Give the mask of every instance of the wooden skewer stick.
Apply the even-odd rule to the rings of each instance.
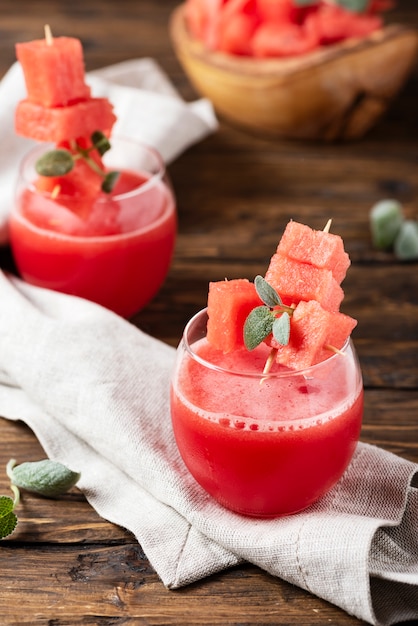
[[[268,374],[274,362],[277,352],[277,348],[272,348],[267,359],[263,370],[263,374]]]
[[[325,343],[324,348],[330,351],[345,357],[346,355],[346,353],[341,350],[330,344],[326,344]]]
[[[271,350],[267,359],[263,370],[263,378],[260,379],[260,386],[266,380],[267,376],[264,376],[265,375],[267,375],[270,371],[272,366],[273,366],[277,352],[278,352],[277,348],[271,348]]]
[[[329,219],[326,224],[322,232],[329,233],[331,227],[332,221],[332,219]]]
[[[50,26],[47,23],[44,27],[45,37],[46,42],[48,46],[54,45],[53,44],[53,37]]]
[[[61,190],[61,186],[58,184],[56,185],[55,185],[51,193],[51,199],[56,199],[58,196]]]

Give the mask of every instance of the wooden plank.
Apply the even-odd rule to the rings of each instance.
[[[322,626],[328,622],[341,626],[356,626],[362,623],[339,609],[300,589],[262,572],[258,568],[248,565],[233,569],[176,591],[168,591],[153,572],[138,546],[132,545],[108,547],[90,545],[78,549],[68,546],[61,547],[58,552],[41,545],[35,549],[20,546],[2,547],[2,617],[8,625],[21,626],[35,623],[74,626],[81,624],[143,624],[157,626],[172,624],[184,626],[195,626],[207,624],[214,626],[254,624],[284,626],[305,624]]]

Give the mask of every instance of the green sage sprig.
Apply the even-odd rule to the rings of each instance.
[[[57,177],[64,176],[73,170],[77,160],[82,159],[103,179],[101,187],[105,193],[110,193],[119,177],[119,172],[115,171],[108,172],[102,169],[91,157],[91,152],[97,151],[101,157],[112,147],[107,137],[100,131],[94,131],[91,136],[92,145],[88,148],[82,148],[75,140],[71,145],[72,151],[62,148],[50,150],[43,154],[36,162],[35,167],[37,174],[48,177]]]
[[[261,275],[255,277],[254,283],[257,293],[264,304],[253,309],[246,319],[244,326],[244,344],[248,350],[253,350],[259,345],[271,334],[278,343],[282,345],[287,345],[290,338],[290,319],[293,314],[293,308],[283,304],[279,295],[274,289]]]
[[[0,539],[4,538],[12,534],[16,527],[18,522],[18,518],[14,512],[14,510],[18,503],[17,500],[7,496],[0,496]]]
[[[0,495],[0,539],[7,537],[15,530],[18,520],[15,510],[20,501],[20,488],[46,497],[55,497],[63,494],[76,484],[80,478],[80,474],[69,469],[63,464],[47,459],[35,462],[27,462],[17,465],[15,460],[11,458],[6,467],[6,472],[11,482],[10,486],[15,498]]]
[[[369,5],[371,0],[330,0],[335,4],[339,5],[348,10],[352,12],[359,13],[365,12]],[[309,6],[318,4],[318,0],[294,0],[294,4],[301,7],[305,6]]]
[[[370,227],[373,246],[378,249],[388,251],[392,250],[396,258],[402,261],[411,261],[418,260],[418,221],[415,219],[406,219],[402,205],[398,200],[392,199],[385,199],[379,201],[373,205],[370,211]]]

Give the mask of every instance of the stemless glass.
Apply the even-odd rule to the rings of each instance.
[[[186,327],[178,349],[171,387],[171,413],[175,438],[181,455],[190,472],[202,487],[225,507],[244,515],[266,517],[290,514],[303,510],[327,492],[340,478],[352,458],[360,433],[363,409],[363,385],[359,363],[351,340],[347,341],[340,354],[334,354],[321,363],[302,371],[292,371],[286,368],[267,374],[261,373],[265,359],[264,344],[260,355],[245,350],[225,355],[211,348],[206,339],[207,311],[203,310],[193,317]]]
[[[174,195],[166,174],[163,160],[156,150],[138,142],[122,138],[112,138],[110,150],[102,158],[107,169],[121,172],[120,181],[112,194],[101,193],[91,205],[81,194],[67,195],[61,192],[56,198],[50,193],[40,191],[36,183],[38,176],[35,170],[35,163],[46,150],[45,146],[36,147],[22,162],[18,178],[15,200],[9,223],[11,247],[17,268],[23,279],[32,284],[78,296],[94,301],[128,318],[145,306],[156,294],[168,273],[175,243],[177,221]]]

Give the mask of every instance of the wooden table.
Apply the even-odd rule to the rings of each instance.
[[[334,230],[343,236],[353,263],[345,283],[344,311],[360,321],[354,335],[363,370],[366,400],[362,441],[373,443],[418,463],[418,263],[399,263],[390,254],[373,251],[370,241],[368,219],[371,204],[387,196],[400,199],[408,216],[418,216],[418,73],[417,69],[384,120],[364,140],[344,145],[321,145],[257,139],[221,122],[220,131],[188,150],[168,168],[178,198],[179,234],[174,261],[165,285],[156,299],[132,321],[145,331],[175,346],[189,317],[205,304],[209,280],[253,276],[263,272],[287,221],[292,218],[321,229],[331,216]],[[26,494],[19,511],[20,523],[15,533],[1,544],[1,624],[6,625],[177,624],[188,625],[354,625],[362,623],[337,608],[250,565],[240,566],[175,592],[165,589],[131,534],[99,518],[76,489],[55,502]],[[49,22],[55,34],[78,36],[83,41],[87,70],[135,57],[154,57],[188,101],[196,97],[173,54],[167,34],[167,22],[176,0],[73,0],[69,3],[50,0],[1,0],[0,75],[14,62],[14,43],[42,36],[44,23]],[[0,469],[12,456],[20,462],[42,458],[43,450],[27,427],[0,419]],[[400,0],[390,19],[418,26],[417,0]],[[10,493],[5,472],[0,470],[0,494]],[[10,263],[8,250],[0,252],[3,265]]]

